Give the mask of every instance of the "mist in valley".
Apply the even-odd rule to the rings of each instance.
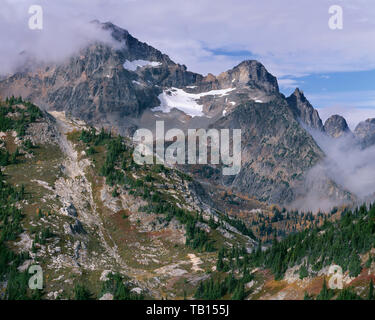
[[[351,132],[344,134],[338,138],[333,138],[322,132],[315,130],[307,129],[324,153],[326,157],[318,163],[306,173],[303,185],[297,191],[300,195],[290,206],[305,211],[310,210],[314,212],[320,211],[328,211],[337,206],[348,204],[359,204],[375,200],[375,146],[371,146],[367,148],[363,148],[359,139]]]

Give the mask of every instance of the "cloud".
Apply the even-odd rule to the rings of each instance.
[[[285,89],[294,89],[299,86],[303,83],[295,79],[283,78],[280,79],[278,79],[278,83],[280,87],[280,88]]]
[[[375,43],[369,40],[375,37],[375,13],[373,0],[349,0],[345,1],[317,0],[260,1],[256,0],[193,0],[189,1],[171,0],[136,0],[132,1],[116,0],[63,0],[38,1],[44,8],[46,23],[45,32],[49,34],[44,41],[34,43],[36,47],[44,48],[45,43],[56,46],[63,56],[67,47],[76,47],[82,39],[84,30],[81,25],[93,19],[104,21],[111,21],[127,29],[135,36],[169,54],[177,62],[186,64],[190,70],[202,73],[212,73],[217,74],[240,62],[238,56],[215,54],[215,49],[251,52],[276,76],[297,75],[309,73],[357,70],[364,70],[375,68]],[[1,11],[1,29],[0,36],[12,50],[7,52],[14,52],[22,46],[28,46],[36,36],[25,30],[28,6],[36,1],[20,0],[6,0]],[[344,30],[329,30],[328,23],[329,15],[328,10],[329,6],[338,3],[344,7]]]
[[[361,70],[375,67],[375,44],[367,40],[375,37],[375,26],[369,22],[375,20],[374,2],[369,0],[344,1],[340,2],[344,10],[344,29],[334,31],[328,28],[328,7],[338,1],[318,0],[314,1],[292,0],[287,1],[271,0],[267,1],[247,0],[240,1],[208,0],[195,1],[156,0],[151,2],[140,0],[132,3],[127,7],[127,13],[115,18],[118,23],[128,28],[134,33],[152,44],[161,44],[161,48],[178,61],[189,61],[188,67],[194,71],[218,73],[226,69],[228,62],[237,63],[236,57],[227,57],[222,64],[222,57],[211,56],[212,64],[206,65],[205,56],[196,55],[190,56],[191,51],[197,52],[197,48],[220,48],[229,51],[247,50],[257,56],[271,72],[278,76],[293,75],[321,72]],[[197,46],[190,47],[190,41],[194,41]],[[364,17],[368,18],[368,22],[362,21]]]
[[[321,193],[322,189],[320,183],[323,176],[327,177],[333,181],[344,190],[349,191],[357,197],[357,201],[360,203],[374,198],[375,192],[375,163],[373,160],[375,156],[375,146],[373,146],[363,149],[357,139],[352,135],[346,135],[336,139],[327,136],[319,132],[313,131],[311,133],[318,144],[327,156],[307,174],[310,186],[308,194],[304,200],[308,203],[314,204],[309,199],[317,200],[322,197]],[[347,201],[343,198],[335,201],[330,200],[326,204],[330,206],[343,204]]]
[[[333,138],[319,131],[306,128],[312,136],[324,153],[325,157],[306,173],[302,186],[297,191],[297,198],[290,206],[290,207],[306,211],[309,210],[316,212],[319,210],[328,211],[335,206],[350,204],[354,201],[361,204],[367,201],[372,201],[375,197],[375,163],[373,160],[375,156],[375,147],[374,145],[364,149],[361,145],[360,141],[352,134],[343,135],[339,138]]]
[[[115,44],[109,33],[99,28],[96,24],[90,23],[89,16],[85,15],[81,11],[76,12],[73,7],[65,6],[62,2],[54,1],[40,1],[43,11],[43,30],[31,30],[29,27],[29,20],[32,15],[28,13],[30,7],[36,1],[20,0],[6,0],[1,2],[0,19],[0,40],[1,44],[0,51],[0,74],[12,73],[22,64],[29,59],[33,61],[54,62],[60,61],[70,56],[94,41],[101,41],[111,44]],[[89,5],[89,1],[78,1],[82,4]]]

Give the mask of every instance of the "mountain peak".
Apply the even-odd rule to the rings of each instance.
[[[294,92],[286,99],[295,117],[301,121],[310,128],[315,129],[320,131],[324,131],[323,124],[320,118],[318,111],[315,109],[313,107],[304,95],[303,91],[298,88],[296,88]]]
[[[334,138],[337,138],[342,136],[351,132],[346,121],[342,116],[338,115],[333,115],[327,119],[324,124],[324,128],[326,133],[330,136]]]
[[[304,92],[297,87],[294,91],[293,94],[294,95],[298,97],[302,97],[305,98],[304,93]]]
[[[356,127],[354,131],[355,135],[361,140],[363,146],[366,147],[370,146],[375,144],[375,118],[370,118],[366,120],[359,123]]]
[[[245,86],[254,88],[259,89],[267,93],[278,93],[279,89],[276,77],[269,73],[263,64],[255,60],[244,60],[239,64],[227,71],[220,74],[217,79],[221,87],[238,87]]]

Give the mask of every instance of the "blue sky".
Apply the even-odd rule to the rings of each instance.
[[[297,86],[304,91],[307,97],[319,111],[323,119],[334,113],[342,113],[352,127],[361,120],[375,116],[375,0],[367,0],[202,0],[39,0],[38,4],[42,6],[44,11],[45,27],[42,32],[32,34],[27,30],[28,8],[35,0],[2,0],[2,9],[0,13],[0,41],[7,44],[0,47],[0,69],[11,66],[20,51],[26,50],[42,58],[48,57],[61,58],[71,53],[89,40],[96,37],[102,39],[103,35],[98,35],[85,24],[90,20],[110,21],[128,30],[132,35],[169,55],[174,61],[186,65],[189,70],[205,74],[209,73],[218,74],[231,68],[245,59],[257,59],[273,74],[278,77],[281,91],[287,95]],[[343,10],[343,30],[332,30],[327,23],[331,17],[328,9],[333,5],[340,5]]]
[[[375,117],[375,70],[369,70],[367,71],[320,73],[299,77],[290,76],[286,78],[292,80],[287,84],[281,85],[281,91],[288,96],[293,92],[295,87],[301,88],[306,96],[314,107],[317,108],[324,122],[331,114],[340,114],[347,118],[347,121],[352,130],[361,121],[371,117]]]

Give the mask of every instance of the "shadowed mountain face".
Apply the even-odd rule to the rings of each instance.
[[[186,66],[174,63],[169,57],[152,47],[135,39],[126,31],[110,23],[100,25],[110,32],[119,45],[113,47],[100,43],[94,43],[63,63],[45,66],[15,74],[0,82],[0,96],[20,95],[49,110],[58,110],[97,126],[114,128],[124,135],[131,134],[138,127],[154,129],[156,120],[164,120],[166,129],[176,127],[183,129],[192,128],[226,128],[242,130],[242,170],[237,176],[217,177],[214,182],[226,185],[240,192],[270,202],[284,204],[289,203],[295,199],[295,189],[302,183],[305,173],[325,156],[304,126],[324,132],[324,128],[318,113],[311,105],[298,88],[288,99],[280,94],[276,78],[270,74],[262,64],[256,61],[248,60],[217,76],[210,74],[206,76],[187,71]]]
[[[249,191],[261,200],[274,203],[288,203],[295,198],[294,190],[302,181],[305,172],[323,158],[323,153],[317,146],[312,138],[300,125],[294,117],[285,100],[280,97],[275,97],[275,99],[267,103],[249,102],[238,107],[231,113],[217,122],[216,126],[222,128],[242,128],[242,168],[240,172],[231,182],[231,186],[240,193],[249,193]]]

